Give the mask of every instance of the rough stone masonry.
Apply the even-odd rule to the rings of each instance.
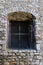
[[[43,65],[43,0],[0,0],[0,65]],[[8,36],[9,22],[7,18],[7,15],[12,12],[19,12],[17,11],[29,12],[33,14],[36,18],[35,23],[36,21],[36,26],[35,24],[36,30],[36,36],[35,34],[36,38],[36,42],[37,42],[36,46],[37,50],[14,50],[10,49],[6,46],[9,46],[7,45],[8,39],[7,41]]]

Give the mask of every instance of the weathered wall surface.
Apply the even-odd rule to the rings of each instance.
[[[11,61],[14,61],[16,59],[17,60],[17,63],[19,61],[19,56],[23,61],[21,64],[23,64],[24,65],[24,60],[23,59],[25,59],[26,58],[25,62],[26,61],[25,65],[26,65],[26,63],[28,63],[28,65],[31,64],[31,65],[43,65],[43,0],[26,0],[24,1],[24,0],[0,0],[0,55],[7,55],[4,57],[4,62],[6,62],[6,63],[4,63],[5,64],[7,63],[7,64],[9,64],[9,60]],[[8,20],[7,20],[7,16],[10,12],[15,12],[15,11],[24,11],[24,12],[29,12],[32,13],[36,18],[35,22],[36,22],[36,42],[37,42],[36,47],[37,47],[37,51],[36,50],[25,50],[25,51],[23,50],[21,51],[21,50],[10,50],[10,49],[7,49],[6,45],[7,45],[7,37],[8,35],[7,35],[7,30],[8,30]],[[9,57],[6,56],[11,55],[11,58],[9,59]],[[42,62],[41,62],[41,59],[42,59]],[[17,55],[17,56],[14,55]],[[19,53],[17,54],[17,53]],[[18,56],[18,55],[20,55]],[[16,57],[14,58],[14,57]],[[27,57],[29,57],[27,58]],[[29,61],[27,62],[27,61]],[[24,55],[24,56],[23,56]],[[41,58],[42,57],[42,58]],[[7,58],[8,58],[8,59]],[[6,59],[7,59],[7,60]],[[18,59],[18,60],[17,59]],[[26,61],[27,60],[27,61]],[[0,62],[1,63],[1,62]]]

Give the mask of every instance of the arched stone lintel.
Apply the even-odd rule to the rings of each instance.
[[[32,14],[27,12],[23,12],[19,11],[20,12],[12,12],[8,14],[8,20],[11,21],[11,20],[18,21],[28,21],[26,20],[32,21],[37,18]]]

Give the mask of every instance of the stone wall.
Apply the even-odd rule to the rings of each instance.
[[[18,0],[0,0],[0,57],[2,54],[3,58],[0,59],[0,60],[3,59],[3,62],[0,62],[1,63],[3,64],[3,62],[6,62],[6,63],[4,63],[4,65],[6,65],[6,63],[9,64],[8,62],[9,62],[9,60],[6,60],[6,59],[9,59],[10,56],[11,55],[10,61],[15,60],[13,57],[16,57],[17,58],[17,60],[19,60],[19,57],[20,57],[23,61],[22,63],[20,62],[21,64],[20,65],[22,65],[22,63],[24,63],[24,60],[26,58],[27,60],[25,60],[26,64],[23,65],[27,65],[27,64],[30,65],[31,64],[31,65],[43,65],[43,58],[42,57],[43,57],[43,52],[42,51],[43,51],[43,0],[25,0],[25,1],[24,0],[21,1],[21,0],[18,1]],[[35,28],[36,27],[36,35],[35,35],[36,36],[36,42],[37,42],[36,47],[37,47],[37,51],[36,50],[11,50],[7,48],[7,37],[9,36],[7,35],[8,33],[7,32],[8,31],[8,25],[9,23],[8,23],[9,21],[7,20],[7,16],[10,12],[15,12],[15,11],[24,11],[24,12],[29,12],[32,13],[36,17],[35,23],[36,22]],[[17,52],[19,53],[19,56],[18,56]],[[17,54],[17,56],[15,56]],[[23,54],[25,55],[23,56]],[[16,61],[19,62],[19,61]],[[30,58],[28,59],[28,58]],[[14,54],[14,55],[13,55]],[[3,55],[4,55],[4,56]],[[7,57],[8,56],[8,57]],[[3,58],[4,58],[4,59]],[[13,58],[13,59],[12,58]],[[31,60],[30,59],[31,59]],[[27,62],[28,61],[28,62]],[[1,64],[0,65],[1,65]]]

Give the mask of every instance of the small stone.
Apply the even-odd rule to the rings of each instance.
[[[12,60],[13,61],[14,61],[13,57]]]
[[[23,56],[27,55],[24,53],[19,54],[22,56]]]
[[[39,55],[41,53],[36,53],[38,52],[34,53],[34,55]]]
[[[2,48],[2,46],[0,46],[0,51]]]
[[[20,65],[24,65],[24,62],[20,62]]]
[[[9,65],[9,62],[4,62],[4,65]]]
[[[37,56],[38,59],[42,59],[42,57],[41,56]]]

